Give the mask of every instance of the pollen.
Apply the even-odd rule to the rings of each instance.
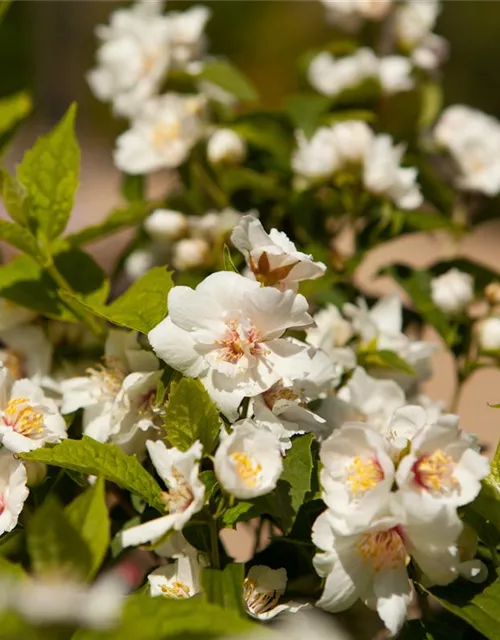
[[[243,583],[243,596],[247,609],[252,613],[256,615],[262,614],[274,608],[278,603],[281,593],[275,590],[269,591],[260,591],[256,589],[256,586],[254,581],[247,577]]]
[[[401,537],[400,533],[396,527],[386,531],[364,534],[357,544],[357,549],[364,562],[371,564],[371,568],[376,572],[395,569],[401,565],[407,566],[410,560]]]
[[[101,395],[107,398],[114,399],[120,390],[122,384],[125,377],[125,373],[121,368],[114,366],[108,366],[112,364],[107,362],[106,365],[99,364],[95,367],[88,368],[87,372],[95,382],[100,391]]]
[[[172,471],[172,475],[175,481],[167,492],[162,492],[161,499],[167,507],[170,513],[179,513],[183,512],[192,504],[194,497],[190,487],[186,481],[185,476],[177,469],[175,467]]]
[[[168,124],[164,123],[159,123],[155,128],[153,134],[153,144],[157,150],[161,150],[167,143],[172,141],[179,137],[181,131],[181,127],[179,122],[173,122]]]
[[[43,433],[44,425],[44,417],[42,413],[34,409],[29,403],[29,398],[15,398],[10,400],[3,412],[3,420],[6,426],[10,427],[17,433],[29,438],[37,438]]]
[[[442,494],[448,494],[458,489],[460,485],[458,481],[454,476],[455,463],[452,457],[441,449],[437,449],[431,454],[422,455],[413,466],[413,471],[415,479],[418,485],[432,492]]]
[[[179,581],[175,581],[172,585],[167,585],[165,584],[160,586],[162,593],[165,597],[176,599],[180,599],[189,598],[191,595],[190,588],[184,583]]]
[[[267,391],[263,393],[263,397],[265,402],[268,407],[272,410],[275,404],[280,400],[287,400],[292,402],[297,403],[302,407],[303,403],[298,402],[300,399],[298,395],[292,389],[283,386],[282,382],[279,382],[274,385]]]
[[[349,490],[354,497],[359,498],[363,496],[366,492],[375,488],[384,478],[384,473],[378,461],[373,458],[363,458],[357,455],[346,468],[347,478],[346,478]]]
[[[221,338],[215,342],[216,346],[220,349],[219,359],[236,365],[245,354],[252,356],[262,355],[265,351],[262,347],[261,343],[262,339],[261,333],[256,328],[252,326],[245,331],[241,326],[238,321],[233,319],[226,322],[226,329]]]
[[[259,475],[262,470],[262,465],[258,463],[254,463],[245,453],[239,452],[231,453],[231,458],[233,459],[236,472],[247,487],[254,487],[257,483]]]

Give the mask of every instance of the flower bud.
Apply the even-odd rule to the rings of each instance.
[[[244,161],[247,152],[246,143],[238,134],[230,129],[219,129],[211,136],[207,146],[207,154],[209,161],[213,164],[225,163],[232,164],[239,164]]]
[[[151,252],[143,249],[139,249],[131,253],[127,258],[124,265],[125,274],[132,280],[136,280],[146,273],[153,265],[153,257]]]
[[[208,257],[210,248],[207,242],[200,238],[190,238],[180,240],[175,246],[173,258],[173,264],[176,269],[183,270],[200,266],[204,264]]]
[[[486,299],[492,304],[500,304],[500,282],[492,282],[486,286],[484,291]]]
[[[444,274],[436,278],[431,281],[431,296],[436,307],[445,313],[452,314],[456,314],[463,311],[473,298],[474,292],[474,282],[472,276],[453,268]]]
[[[146,230],[153,240],[162,243],[167,243],[183,236],[188,228],[188,222],[186,217],[180,212],[172,210],[158,209],[151,214],[145,221],[144,226]]]
[[[487,318],[480,323],[478,327],[478,335],[480,347],[484,350],[489,351],[495,351],[500,350],[500,317],[493,316],[488,318]]]

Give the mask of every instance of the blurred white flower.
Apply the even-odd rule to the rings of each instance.
[[[365,47],[361,47],[352,55],[336,58],[330,52],[323,52],[314,57],[309,65],[307,73],[308,80],[312,87],[322,94],[328,96],[337,96],[346,90],[358,87],[368,79],[377,77],[378,67],[378,60],[373,51]]]
[[[496,316],[492,316],[483,320],[478,323],[478,338],[481,349],[488,351],[495,351],[500,350],[500,317]]]
[[[292,156],[292,168],[297,175],[306,185],[310,182],[319,181],[331,178],[340,166],[340,160],[337,152],[334,132],[332,128],[321,127],[316,130],[310,141],[302,131],[298,131],[296,135],[297,147]]]
[[[392,7],[392,0],[321,0],[326,9],[328,21],[333,24],[349,31],[357,30],[365,20],[381,21]]]
[[[51,376],[52,362],[54,347],[43,328],[35,324],[25,324],[0,332],[0,340],[5,344],[5,348],[0,350],[0,361],[9,371],[14,379],[27,378],[43,388],[50,387],[53,383]]]
[[[213,133],[207,143],[207,155],[209,162],[215,165],[224,163],[237,165],[244,161],[247,153],[247,147],[245,141],[233,130],[226,128],[220,128]]]
[[[164,168],[176,168],[186,160],[192,148],[202,136],[204,131],[203,113],[205,102],[203,96],[168,93],[163,96],[152,98],[146,102],[140,113],[132,122],[130,129],[117,138],[114,159],[117,168],[129,174],[145,174]]]
[[[437,68],[447,54],[448,45],[445,39],[432,33],[441,8],[439,0],[409,0],[398,7],[395,13],[395,33],[398,44],[410,52],[414,63],[420,67],[431,70]]]
[[[383,92],[387,94],[392,94],[410,90],[415,86],[415,81],[412,75],[412,65],[410,60],[406,57],[395,55],[380,58],[378,65],[378,77]]]
[[[306,334],[306,341],[312,345],[328,354],[339,371],[340,375],[346,369],[353,369],[356,365],[356,357],[353,350],[349,347],[345,346],[352,336],[353,332],[351,324],[342,317],[337,307],[329,303],[327,306],[317,312],[313,317],[316,326],[307,329]]]
[[[183,453],[176,448],[167,449],[163,441],[147,441],[146,446],[156,471],[169,489],[162,494],[168,514],[122,531],[120,535],[123,547],[135,546],[148,542],[153,542],[159,539],[170,530],[180,531],[193,515],[203,508],[205,493],[205,487],[199,477],[199,462],[203,453],[201,443],[197,441]]]
[[[183,270],[199,267],[203,265],[207,260],[210,254],[210,247],[208,243],[201,238],[183,238],[176,243],[173,251],[172,264],[176,269]]]
[[[185,234],[188,229],[188,221],[186,216],[182,213],[178,211],[163,209],[157,209],[148,216],[144,223],[144,227],[153,240],[167,244],[172,241],[176,240]]]
[[[136,280],[142,276],[154,266],[154,255],[152,251],[148,249],[137,249],[131,253],[125,260],[124,267],[125,272],[131,280]]]
[[[490,196],[496,195],[500,190],[500,122],[494,118],[474,109],[460,105],[454,105],[444,110],[434,130],[434,136],[437,143],[448,151],[458,168],[459,174],[456,181],[458,186],[463,189],[482,192]]]
[[[279,440],[271,433],[261,429],[250,419],[245,419],[234,424],[231,433],[227,434],[223,428],[221,432],[221,441],[215,454],[214,463],[214,471],[223,489],[237,498],[248,499],[267,494],[274,489],[283,469]]]
[[[275,286],[281,290],[290,289],[297,291],[299,281],[319,278],[326,271],[326,267],[322,262],[313,262],[313,256],[297,251],[294,243],[283,233],[274,228],[268,233],[264,229],[260,221],[252,215],[244,215],[234,229],[230,238],[232,243],[244,256],[248,265],[257,281],[264,285]]]
[[[209,211],[202,216],[189,216],[190,234],[195,237],[200,237],[204,239],[208,236],[211,240],[216,242],[223,237],[228,235],[239,222],[242,216],[241,213],[229,207],[227,207],[219,211]],[[257,216],[257,211],[247,213],[247,215]]]
[[[87,79],[92,90],[98,99],[113,103],[114,112],[119,116],[133,117],[141,110],[145,102],[157,92],[170,64],[169,33],[168,20],[160,14],[161,7],[159,3],[138,3],[128,9],[120,9],[112,13],[109,26],[97,26],[96,33],[101,43],[97,53],[97,67],[88,73]]]
[[[181,555],[172,563],[160,567],[156,569],[148,575],[148,579],[151,596],[156,597],[161,596],[173,599],[184,599],[192,597],[202,592],[200,565],[196,554],[189,555]]]
[[[0,298],[0,334],[11,329],[17,328],[21,325],[24,325],[30,323],[37,318],[38,313],[30,309],[21,306],[4,298]]]
[[[334,142],[340,161],[343,166],[353,163],[362,164],[365,156],[373,144],[374,134],[368,125],[364,121],[348,120],[350,121],[340,122],[332,127]]]
[[[292,327],[304,327],[311,323],[306,298],[291,291],[282,292],[270,287],[261,287],[259,283],[232,272],[218,272],[209,276],[194,289],[183,286],[175,286],[168,295],[169,316],[150,332],[148,337],[155,353],[172,367],[191,377],[199,377],[220,409],[230,419],[236,419],[238,407],[244,397],[253,397],[270,388],[280,377],[275,366],[303,348],[280,338],[286,329]]]
[[[204,6],[194,6],[182,12],[169,12],[165,18],[167,24],[168,44],[172,67],[178,69],[189,71],[190,64],[197,61],[204,55],[206,43],[206,38],[204,32],[205,26],[211,15],[211,10]]]
[[[27,486],[27,475],[24,465],[12,455],[9,451],[4,449],[0,451],[0,536],[12,530],[16,526],[25,502],[29,493]]]
[[[13,380],[7,368],[3,367],[0,370],[0,441],[5,448],[15,453],[20,453],[30,451],[42,447],[47,443],[56,443],[67,437],[66,424],[58,409],[56,403],[45,395],[41,388],[28,379]]]
[[[436,307],[445,313],[450,314],[457,314],[462,312],[472,300],[474,296],[474,281],[472,276],[455,268],[453,268],[445,273],[431,280],[431,296]]]

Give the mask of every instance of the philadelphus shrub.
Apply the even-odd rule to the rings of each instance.
[[[448,44],[433,31],[441,7],[435,0],[329,0],[322,3],[326,21],[350,33],[299,60],[301,93],[287,97],[281,111],[262,108],[255,85],[228,61],[212,53],[205,32],[211,12],[203,6],[168,12],[160,1],[148,0],[113,10],[107,25],[97,26],[96,64],[87,77],[90,90],[122,120],[113,158],[122,175],[122,203],[98,224],[64,236],[78,182],[79,148],[74,132],[75,106],[25,154],[14,175],[2,168],[0,190],[9,220],[0,220],[0,237],[21,252],[0,271],[0,638],[89,640],[265,637],[332,639],[392,636],[439,640],[450,636],[499,638],[500,457],[492,452],[490,463],[470,424],[460,424],[457,409],[463,383],[480,367],[500,365],[500,274],[484,264],[460,257],[458,238],[495,214],[500,182],[500,122],[460,104],[441,110],[440,68]],[[454,258],[427,263],[418,271],[403,263],[387,265],[381,272],[399,287],[378,300],[360,284],[358,269],[369,251],[394,238],[417,232],[438,234]],[[131,242],[116,261],[111,280],[86,250],[86,245],[130,226]],[[455,391],[451,404],[437,397],[432,384],[434,354],[446,351],[454,362]],[[0,142],[5,145],[12,126],[30,112],[29,96],[21,94],[0,101]],[[153,201],[148,198],[148,174],[161,170],[165,191]],[[246,563],[234,558],[227,529],[242,543],[251,536]]]

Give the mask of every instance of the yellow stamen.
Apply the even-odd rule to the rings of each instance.
[[[444,493],[449,493],[460,487],[458,480],[454,476],[455,463],[452,457],[441,449],[438,449],[431,454],[422,456],[414,465],[413,470],[417,483],[421,486],[433,492]]]
[[[403,564],[407,566],[410,560],[410,558],[405,549],[403,541],[399,533],[396,529],[391,529],[386,531],[364,534],[357,544],[357,549],[361,556],[364,562],[370,563],[372,568],[375,572],[394,569]]]
[[[194,497],[190,487],[186,481],[185,477],[178,469],[174,468],[172,474],[175,480],[175,487],[173,484],[166,493],[162,491],[161,498],[167,507],[170,513],[177,513],[185,511],[190,506],[193,501]]]
[[[182,582],[176,581],[171,585],[161,585],[160,588],[164,596],[169,598],[180,599],[189,598],[191,594],[188,586]]]
[[[3,413],[3,419],[5,424],[11,427],[14,431],[27,437],[34,438],[40,435],[43,431],[44,415],[30,406],[28,398],[13,398],[9,402]]]
[[[243,481],[248,487],[254,487],[257,483],[259,474],[262,470],[262,465],[258,463],[254,463],[245,453],[239,452],[231,453],[231,458],[234,459],[236,472]]]
[[[358,498],[362,496],[368,491],[374,489],[384,478],[384,473],[379,463],[376,459],[370,458],[369,459],[355,456],[350,465],[346,468],[347,478],[346,478],[349,490],[352,495]]]
[[[153,134],[153,144],[157,150],[161,150],[167,143],[179,137],[181,131],[181,127],[179,122],[173,122],[168,124],[160,122],[155,128]]]
[[[260,591],[256,589],[256,585],[254,581],[247,577],[244,581],[243,586],[243,595],[246,606],[251,613],[258,615],[266,612],[274,608],[277,604],[281,595],[281,593],[277,591]]]

